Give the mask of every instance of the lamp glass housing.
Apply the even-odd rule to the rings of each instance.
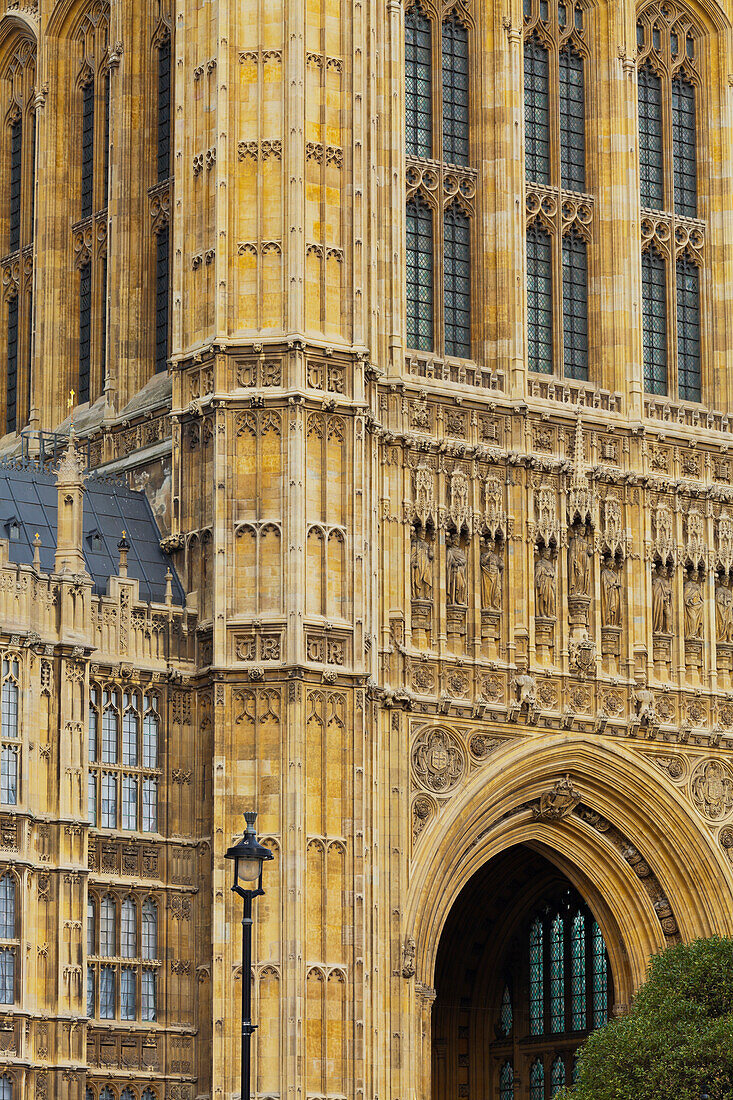
[[[262,861],[255,857],[238,858],[235,862],[235,870],[236,878],[245,882],[250,883],[258,881],[261,873]]]

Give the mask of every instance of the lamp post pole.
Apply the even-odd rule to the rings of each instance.
[[[245,813],[246,829],[243,838],[227,850],[225,857],[234,861],[234,883],[231,890],[243,899],[242,938],[242,1020],[240,1100],[250,1100],[251,1037],[256,1028],[251,1019],[252,902],[254,897],[262,895],[262,866],[265,861],[273,858],[272,852],[258,841],[254,827],[257,814],[249,810]]]

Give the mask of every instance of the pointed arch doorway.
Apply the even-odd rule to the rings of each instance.
[[[608,915],[599,898],[586,899],[555,864],[534,848],[521,844],[505,850],[476,871],[453,904],[440,938],[435,971],[436,998],[432,1013],[432,1100],[459,1100],[463,1097],[481,1097],[485,1100],[550,1100],[563,1084],[572,1082],[577,1050],[592,1029],[605,1023],[614,1006],[614,983],[602,924],[608,926]]]

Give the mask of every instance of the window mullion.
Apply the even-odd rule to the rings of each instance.
[[[675,247],[675,221],[673,215],[670,222],[670,256],[667,261],[667,276],[666,281],[668,328],[667,336],[668,358],[668,395],[674,399],[679,399],[678,375],[678,338],[677,315],[677,277]]]
[[[434,309],[435,343],[436,354],[440,357],[445,357],[445,276],[444,265],[445,261],[444,220],[446,201],[444,194],[444,170],[441,162],[438,172],[439,179],[438,186],[438,201],[435,219],[434,242]]]
[[[561,196],[558,191],[557,202],[557,211],[552,234],[552,286],[553,308],[553,376],[560,378],[564,377],[564,341],[563,326],[564,322],[563,301],[563,272],[562,253],[563,249],[562,228]]]

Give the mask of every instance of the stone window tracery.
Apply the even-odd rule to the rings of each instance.
[[[5,348],[4,413],[3,418],[4,432],[14,432],[27,422],[30,402],[29,390],[32,347],[32,286],[35,197],[36,121],[35,98],[36,70],[36,46],[32,39],[22,36],[14,41],[0,73],[4,125],[0,150],[5,196],[2,215]]]
[[[681,6],[667,2],[644,9],[637,22],[638,118],[642,244],[642,319],[645,389],[652,394],[669,395],[697,403],[702,399],[701,271],[705,260],[706,225],[699,217],[697,166],[697,141],[701,92],[700,56],[702,36],[694,21]]]
[[[141,902],[129,894],[120,902],[110,892],[97,899],[90,893],[87,905],[87,1015],[104,1019],[140,1020],[151,1023],[157,1019],[157,973],[160,962],[158,955],[158,906],[150,897]]]
[[[15,1002],[16,957],[19,949],[18,918],[16,907],[16,881],[11,872],[0,877],[0,1004],[9,1005]]]
[[[105,829],[118,829],[148,833],[157,831],[159,770],[158,753],[160,720],[158,697],[154,694],[131,689],[121,692],[117,687],[92,684],[90,690],[88,721],[88,812],[90,824]],[[100,723],[102,732],[101,751],[98,741]]]
[[[428,0],[414,0],[405,15],[407,197],[406,214],[406,332],[408,348],[459,358],[471,357],[471,233],[477,173],[470,163],[470,43],[473,30],[466,4],[438,12]]]
[[[527,306],[527,347],[529,371],[582,380],[589,379],[589,267],[588,248],[592,241],[593,198],[586,194],[586,132],[585,67],[589,52],[585,5],[579,0],[565,3],[546,0],[524,0],[524,125],[525,135]]]

